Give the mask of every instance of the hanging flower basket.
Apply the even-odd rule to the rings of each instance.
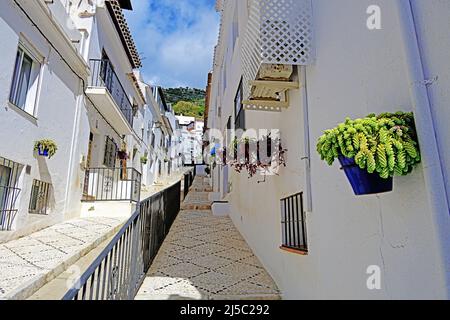
[[[345,122],[332,129],[326,131],[317,144],[317,150],[323,160],[332,165],[335,159],[339,160],[356,196],[388,192],[393,190],[393,179],[394,175],[401,176],[408,175],[421,160],[413,113],[398,112],[396,113],[385,113],[377,116],[373,114],[361,119],[352,120],[347,118]]]
[[[48,157],[49,159],[55,155],[57,150],[58,150],[56,143],[52,140],[47,139],[43,139],[35,142],[34,149],[38,154],[39,156]]]
[[[118,158],[121,160],[128,160],[128,155],[126,151],[125,150],[122,150],[118,151]]]
[[[228,163],[237,173],[241,173],[244,169],[247,171],[249,178],[251,178],[259,172],[261,172],[265,175],[270,171],[276,172],[279,167],[286,167],[286,162],[285,155],[288,149],[284,149],[279,138],[274,139],[269,135],[260,140],[250,139],[247,138],[239,140],[235,138],[228,151],[225,148],[225,152],[229,152],[232,159]],[[261,149],[264,144],[266,145],[266,159],[261,159]],[[238,155],[243,155],[243,157],[238,158]]]

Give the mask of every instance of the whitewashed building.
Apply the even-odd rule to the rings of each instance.
[[[194,117],[189,117],[180,115],[175,117],[177,118],[180,126],[180,132],[182,144],[181,149],[182,156],[184,165],[203,164],[203,134],[204,122],[198,120]]]
[[[46,1],[5,0],[0,3],[0,38],[4,44],[0,66],[0,95],[3,105],[0,109],[0,131],[3,142],[0,147],[0,242],[19,237],[61,221],[80,216],[119,215],[129,216],[140,199],[141,185],[152,185],[161,176],[170,174],[167,161],[170,134],[164,119],[171,110],[161,110],[156,89],[144,84],[139,71],[141,62],[122,11],[132,9],[130,0],[92,1],[84,0],[75,2],[66,0]],[[49,140],[57,145],[57,153],[50,157],[39,155],[34,145],[41,140]]]
[[[131,9],[130,1],[83,1],[78,4],[68,1],[66,7],[78,29],[83,31],[83,46],[82,53],[90,68],[90,77],[85,90],[86,111],[81,116],[79,123],[78,143],[83,147],[81,156],[82,162],[78,177],[82,180],[83,194],[83,202],[82,215],[102,215],[111,210],[109,202],[120,202],[123,207],[116,211],[124,211],[123,215],[130,214],[134,208],[133,203],[139,202],[142,175],[140,162],[142,143],[141,123],[137,120],[142,117],[145,98],[139,84],[135,70],[141,67],[141,62],[125,19],[122,10]],[[114,203],[115,208],[119,208],[119,203]]]
[[[279,0],[221,0],[216,3],[222,20],[212,75],[207,127],[225,134],[226,129],[279,129],[283,146],[287,151],[287,166],[280,169],[277,175],[264,177],[257,175],[250,179],[244,171],[240,175],[226,165],[217,165],[212,174],[214,198],[221,202],[228,202],[227,210],[235,224],[271,275],[286,299],[394,299],[449,299],[450,256],[449,179],[450,165],[449,146],[450,96],[447,89],[450,77],[447,54],[450,50],[450,2],[437,0],[382,0],[374,2],[369,0]],[[346,117],[357,118],[371,113],[394,112],[399,110],[414,111],[423,161],[409,176],[394,178],[394,191],[387,193],[356,197],[339,166],[327,167],[315,150],[316,141],[324,131],[344,121]],[[302,246],[285,247],[286,227],[297,227],[296,237],[302,237]],[[295,219],[285,219],[288,208],[290,214],[299,214]],[[281,84],[275,75],[290,79]],[[231,137],[226,137],[223,145],[229,145]]]
[[[79,137],[78,120],[84,112],[83,84],[89,80],[89,66],[83,55],[83,34],[77,29],[60,1],[50,5],[44,1],[22,1],[8,0],[0,2],[0,38],[2,45],[2,51],[0,65],[0,97],[2,106],[0,110],[0,134],[2,138],[0,148],[0,231],[0,241],[19,236],[79,214],[81,189],[78,174],[80,163],[81,148],[76,142]],[[34,149],[35,142],[44,139],[50,139],[56,143],[58,149],[54,157],[50,159],[39,155]],[[71,201],[78,194],[76,203]]]

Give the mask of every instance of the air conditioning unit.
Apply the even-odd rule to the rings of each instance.
[[[249,21],[242,48],[244,91],[244,105],[247,110],[278,111],[289,106],[289,90],[296,89],[301,86],[293,76],[297,66],[313,64],[314,54],[312,19],[312,5],[311,0],[252,0],[250,8]]]

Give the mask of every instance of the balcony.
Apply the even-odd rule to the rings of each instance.
[[[83,196],[82,200],[85,202],[108,201],[124,201],[137,202],[140,200],[141,182],[141,175],[135,168],[90,168],[86,170],[85,176]]]
[[[95,60],[90,60],[91,75],[91,81],[86,91],[86,93],[93,102],[97,108],[112,126],[122,135],[131,135],[133,131],[133,107],[112,65],[109,60]]]
[[[242,49],[244,92],[243,103],[247,110],[279,111],[289,106],[289,90],[297,89],[301,86],[293,77],[296,66],[313,64],[314,52],[312,22],[312,7],[311,0],[254,0],[251,5],[247,31],[244,37]]]

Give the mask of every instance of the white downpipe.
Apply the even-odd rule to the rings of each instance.
[[[305,164],[304,166],[305,180],[305,212],[312,212],[312,198],[311,175],[311,158],[310,139],[309,116],[309,109],[307,91],[307,84],[306,67],[302,66],[299,73],[301,86],[301,93],[303,109],[303,119],[304,141],[304,154],[302,158]]]
[[[437,140],[435,136],[436,132],[432,115],[431,106],[425,81],[424,70],[414,18],[413,11],[410,0],[398,0],[396,1],[403,41],[408,74],[410,83],[410,88],[411,100],[414,111],[416,124],[419,137],[422,156],[423,172],[433,221],[439,248],[439,254],[443,275],[445,282],[442,286],[448,299],[450,296],[450,226],[449,205],[444,180],[443,170]]]

